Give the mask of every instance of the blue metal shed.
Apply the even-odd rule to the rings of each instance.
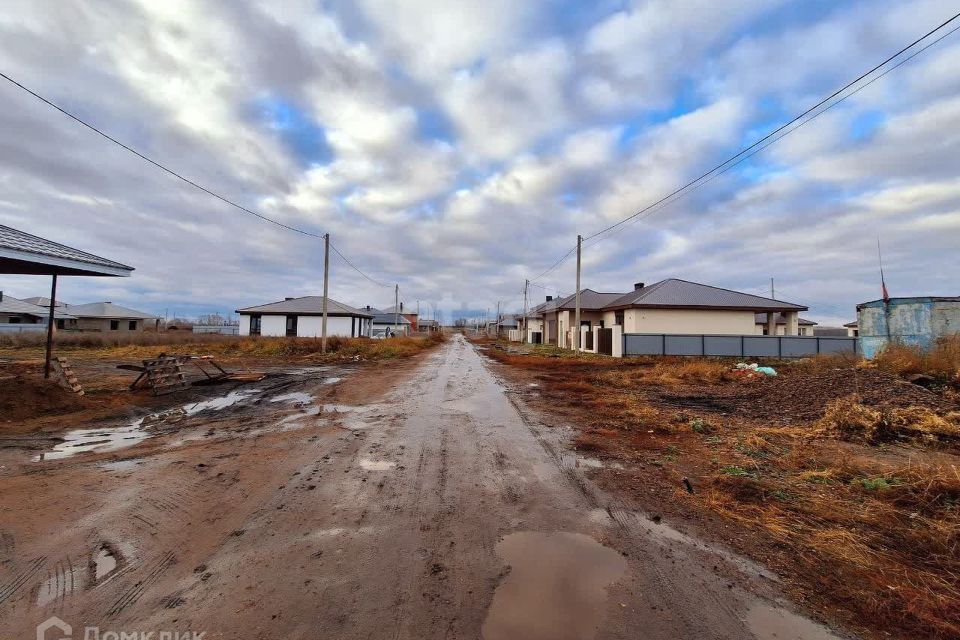
[[[931,347],[936,339],[951,334],[960,332],[960,296],[921,296],[893,298],[868,302],[857,305],[859,336],[861,352],[866,358],[871,358],[890,342],[900,342],[904,344],[918,346],[924,349]]]

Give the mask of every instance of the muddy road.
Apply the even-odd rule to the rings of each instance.
[[[209,638],[469,638],[532,640],[607,638],[830,638],[828,630],[788,611],[777,597],[776,577],[740,558],[690,539],[643,514],[624,510],[595,488],[581,470],[599,463],[567,453],[565,427],[544,424],[497,379],[474,348],[458,336],[433,352],[397,365],[390,376],[357,370],[295,373],[233,390],[229,399],[148,419],[149,434],[110,435],[118,425],[88,434],[95,447],[60,456],[65,446],[0,460],[0,638],[34,638],[36,625],[54,615],[72,626],[75,639],[89,626],[104,632],[197,632]]]

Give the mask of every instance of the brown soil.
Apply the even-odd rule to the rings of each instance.
[[[920,406],[941,417],[959,409],[953,389],[928,390],[876,369],[826,366],[822,363],[774,363],[780,376],[742,380],[726,373],[730,365],[713,361],[653,360],[640,361],[559,360],[489,349],[488,353],[503,364],[497,370],[514,382],[519,395],[549,423],[574,427],[573,448],[616,464],[589,472],[594,481],[632,508],[641,509],[695,534],[728,546],[776,570],[794,599],[819,615],[868,637],[960,638],[960,442],[948,433],[939,438],[918,438],[911,432],[879,447],[862,441],[846,442],[824,435],[819,422],[831,403],[855,402],[884,413]]]

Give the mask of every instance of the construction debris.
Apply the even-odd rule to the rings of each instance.
[[[228,372],[209,355],[169,355],[162,353],[156,358],[142,361],[143,365],[118,365],[119,369],[134,371],[141,373],[128,388],[132,390],[142,387],[150,388],[153,395],[161,395],[175,392],[193,386],[209,385],[227,381],[254,382],[261,380],[267,375],[263,372]],[[184,372],[184,367],[191,363],[204,374],[204,378],[191,382],[187,381]],[[211,371],[204,367],[204,363],[216,371]]]
[[[54,371],[58,384],[67,389],[80,396],[86,395],[70,365],[65,358],[55,357],[52,361]]]

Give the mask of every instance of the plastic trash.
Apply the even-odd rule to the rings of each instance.
[[[767,376],[776,376],[777,372],[771,367],[756,367],[756,371],[763,374]]]

